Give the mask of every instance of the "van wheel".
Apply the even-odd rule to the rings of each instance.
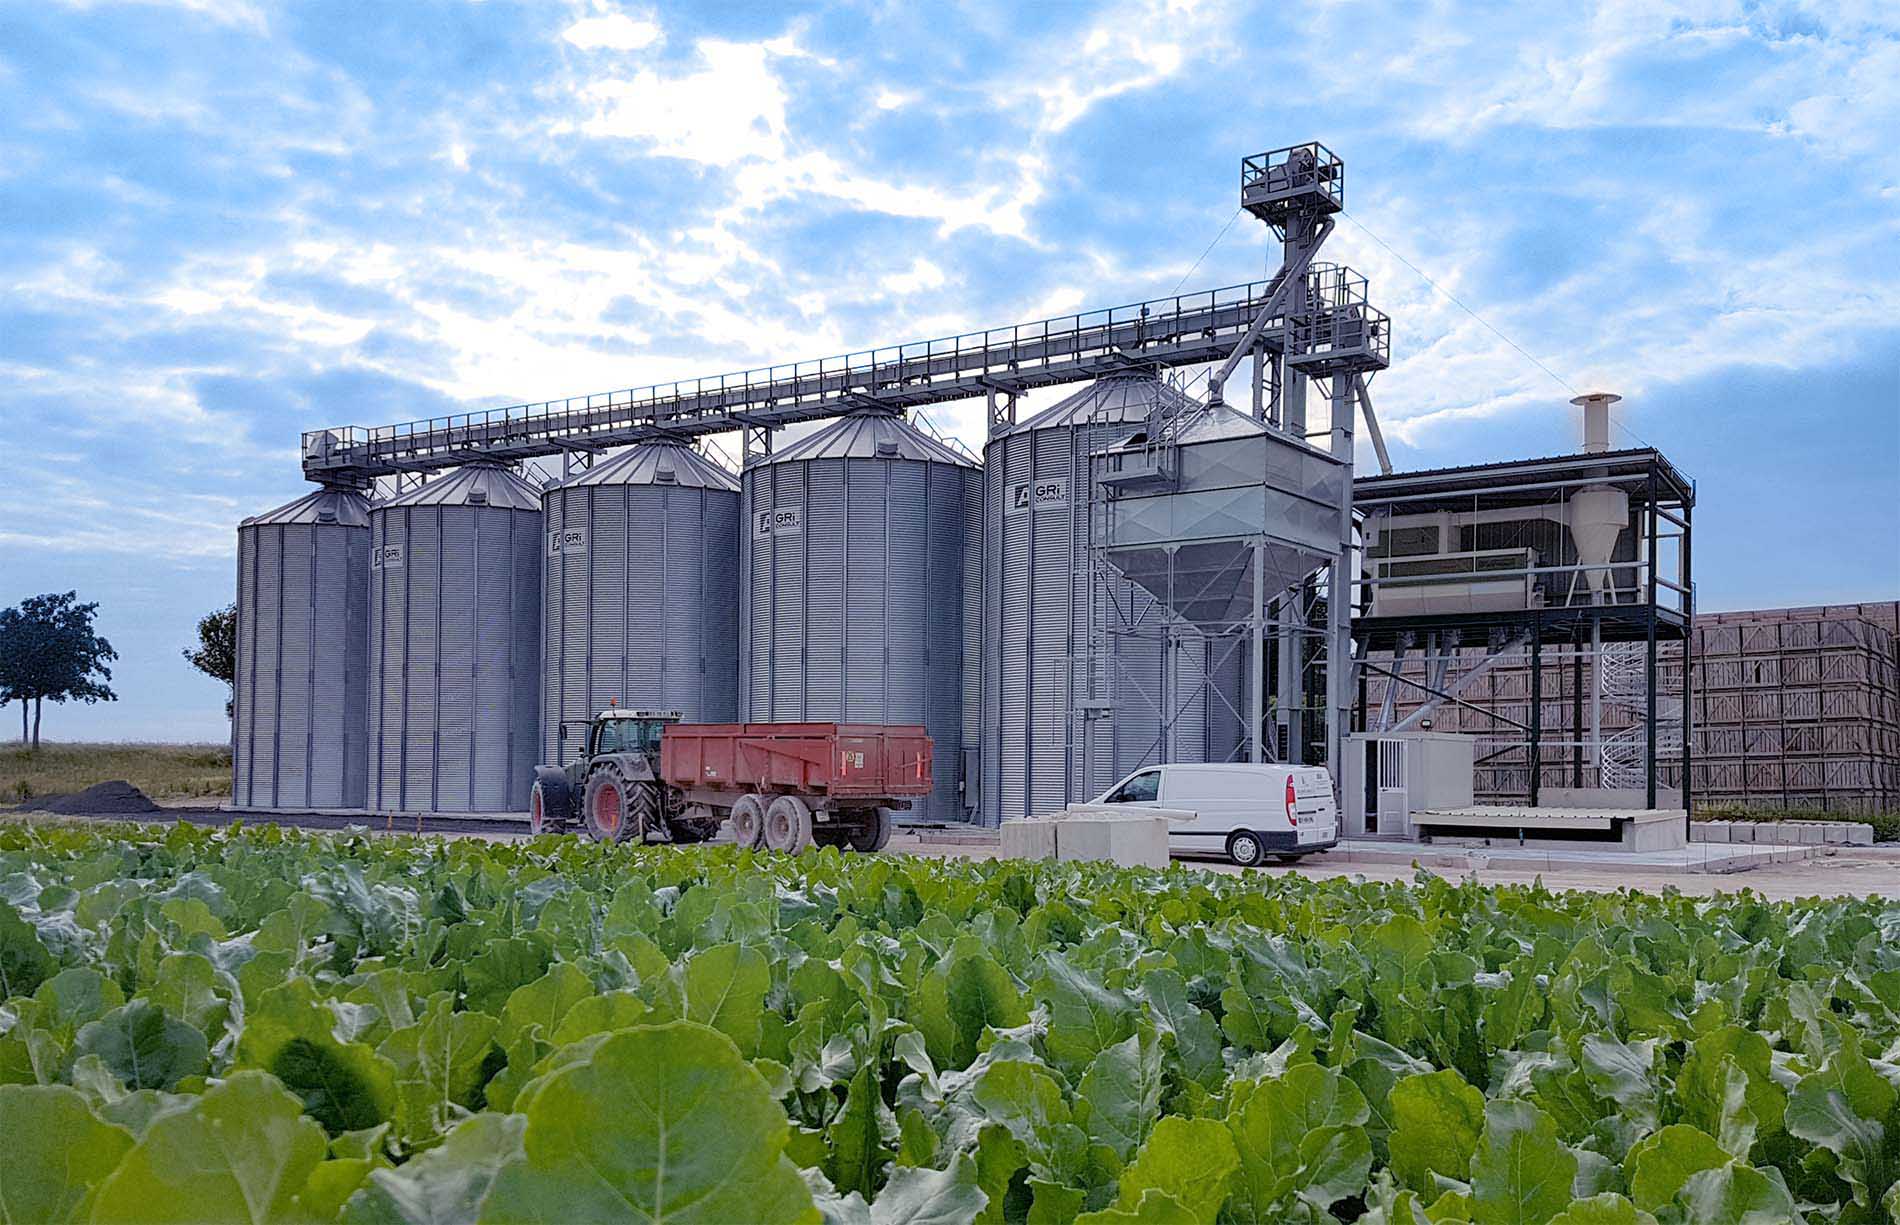
[[[1228,858],[1235,864],[1242,867],[1254,867],[1260,865],[1265,856],[1265,849],[1259,837],[1250,831],[1241,830],[1230,834],[1225,845]]]

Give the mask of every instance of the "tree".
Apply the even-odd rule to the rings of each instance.
[[[119,658],[110,644],[93,630],[98,603],[78,604],[75,592],[34,596],[14,608],[0,610],[0,702],[20,701],[23,742],[29,739],[28,706],[32,705],[30,744],[39,748],[41,715],[44,701],[115,701],[117,695],[104,683],[112,679],[108,663]]]
[[[204,615],[197,624],[198,647],[182,649],[183,656],[198,670],[234,688],[237,646],[237,609],[234,603]],[[228,719],[233,714],[233,699],[227,696],[226,709]]]

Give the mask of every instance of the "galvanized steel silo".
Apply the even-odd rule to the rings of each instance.
[[[1172,400],[1177,411],[1188,404],[1180,392],[1147,374],[1107,377],[992,438],[985,448],[984,574],[982,608],[980,813],[983,823],[1059,809],[1066,803],[1091,798],[1124,774],[1149,762],[1226,757],[1224,745],[1210,745],[1211,704],[1203,685],[1210,663],[1205,641],[1188,631],[1159,632],[1162,612],[1137,586],[1115,575],[1099,576],[1091,563],[1089,509],[1090,455],[1139,431],[1159,402]]]
[[[239,524],[237,655],[234,696],[233,806],[265,809],[362,808],[365,802],[368,753],[366,716],[369,501],[362,493],[326,488]]]
[[[561,735],[562,721],[585,721],[613,701],[630,708],[679,709],[688,721],[729,722],[738,716],[739,482],[734,475],[678,441],[640,443],[546,491],[542,499],[547,539],[544,604],[542,730],[543,762],[561,763],[581,752],[580,727]]]
[[[747,565],[744,576],[742,707],[750,720],[923,723],[933,740],[934,792],[905,816],[928,820],[969,820],[962,797],[966,588],[977,576],[967,571],[966,533],[981,486],[981,472],[965,458],[888,412],[849,415],[746,469],[743,479]]]
[[[466,466],[370,509],[370,735],[373,756],[370,805],[379,811],[515,811],[525,809],[538,745],[541,567],[543,548],[539,491],[503,467],[480,463]]]

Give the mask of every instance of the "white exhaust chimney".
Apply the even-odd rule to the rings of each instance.
[[[1601,453],[1610,450],[1610,406],[1622,399],[1619,395],[1608,393],[1590,393],[1575,397],[1569,402],[1583,409],[1583,453]]]

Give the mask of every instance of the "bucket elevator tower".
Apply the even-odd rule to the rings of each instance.
[[[1243,159],[1241,205],[1270,226],[1281,241],[1281,262],[1246,325],[1209,374],[1205,401],[1181,392],[1152,395],[1145,417],[1115,416],[1118,397],[1096,396],[1101,418],[1079,422],[1092,444],[1066,497],[1082,503],[1082,537],[1073,587],[1092,610],[1076,621],[1063,727],[1135,728],[1152,748],[1149,761],[1116,761],[1117,774],[1159,760],[1252,759],[1334,763],[1349,707],[1349,600],[1328,598],[1346,586],[1351,545],[1352,415],[1357,405],[1372,419],[1365,378],[1389,364],[1389,320],[1366,302],[1364,278],[1315,259],[1344,203],[1344,164],[1322,145],[1305,144]],[[1252,415],[1225,406],[1223,388],[1245,359],[1253,358]],[[1309,388],[1325,393],[1333,409],[1324,430],[1309,429]],[[1012,411],[994,411],[991,452],[1016,429]],[[1002,675],[1001,738],[1011,739],[1011,678]],[[1073,801],[1114,780],[1087,777],[1062,798]],[[1160,374],[1132,359],[1103,374]],[[1223,723],[1238,731],[1227,743],[1214,743]],[[985,804],[985,817],[1021,815]],[[1160,665],[1144,672],[1134,666],[1152,656]]]

